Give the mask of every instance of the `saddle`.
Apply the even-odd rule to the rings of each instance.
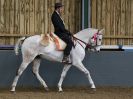
[[[51,43],[49,42],[54,42],[56,47],[56,50],[61,51],[63,51],[66,47],[67,44],[55,34],[53,33],[49,33],[51,34],[41,34],[40,44],[44,46],[45,47],[49,45]]]

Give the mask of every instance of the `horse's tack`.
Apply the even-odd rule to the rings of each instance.
[[[49,45],[50,41],[49,35],[45,34],[41,34],[40,44],[44,46],[45,47]]]
[[[65,49],[66,45],[67,44],[56,35],[54,33],[50,33],[50,35],[48,34],[42,34],[41,37],[40,44],[46,47],[47,46],[50,44],[50,41],[55,43],[56,47],[56,50],[61,51]]]

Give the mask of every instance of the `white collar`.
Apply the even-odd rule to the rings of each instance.
[[[59,12],[58,11],[54,11],[59,15],[60,16]]]

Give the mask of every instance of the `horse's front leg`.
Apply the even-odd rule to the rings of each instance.
[[[62,71],[62,73],[58,84],[58,88],[59,90],[57,91],[62,92],[63,91],[62,86],[63,81],[67,73],[71,66],[72,65],[65,65]]]
[[[93,90],[94,91],[96,91],[96,88],[94,83],[91,77],[90,73],[85,67],[82,62],[79,62],[74,65],[76,67],[85,74],[90,83],[91,87]]]

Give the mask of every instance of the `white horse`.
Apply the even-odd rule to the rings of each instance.
[[[34,36],[28,37],[26,40],[24,37],[19,39],[15,47],[15,51],[17,55],[18,54],[18,50],[19,46],[24,39],[24,41],[22,45],[21,52],[22,50],[22,57],[23,59],[21,64],[19,68],[12,84],[11,92],[15,92],[15,89],[19,78],[23,72],[32,61],[33,63],[33,72],[36,76],[37,78],[46,90],[48,91],[48,87],[46,83],[39,74],[39,70],[41,59],[42,58],[44,58],[53,61],[62,62],[63,55],[63,51],[57,51],[56,48],[55,43],[51,41],[49,45],[45,47],[39,43],[40,39],[40,35],[36,35]],[[76,67],[84,73],[89,81],[92,89],[96,89],[95,85],[91,77],[89,72],[85,67],[82,62],[85,56],[85,49],[87,45],[89,45],[91,49],[96,49],[94,50],[99,51],[100,49],[101,44],[102,40],[103,29],[101,30],[91,28],[87,28],[75,34],[74,37],[78,38],[77,42],[74,49],[73,47],[70,54],[71,58],[72,64],[65,64],[59,81],[58,86],[59,91],[63,91],[62,87],[62,83],[68,71],[72,65]]]

